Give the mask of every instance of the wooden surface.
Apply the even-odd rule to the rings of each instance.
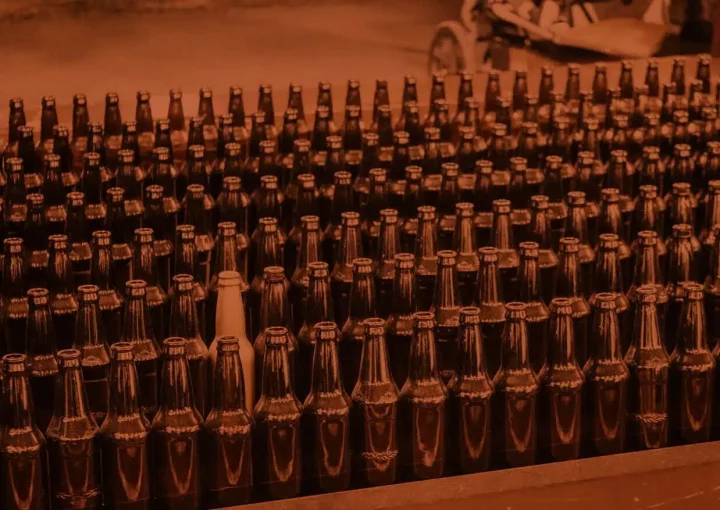
[[[276,502],[235,507],[250,510],[375,510],[382,509],[405,510],[604,510],[691,510],[720,509],[720,442],[589,459],[412,483]]]

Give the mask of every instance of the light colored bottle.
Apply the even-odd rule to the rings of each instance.
[[[245,406],[249,413],[253,412],[255,403],[254,394],[255,369],[253,345],[247,338],[244,306],[241,293],[241,278],[239,273],[235,271],[223,271],[218,276],[218,298],[216,316],[216,335],[209,348],[209,354],[211,366],[211,373],[214,377],[217,357],[217,347],[218,339],[224,336],[236,337],[239,341],[241,362],[243,373],[245,396]]]

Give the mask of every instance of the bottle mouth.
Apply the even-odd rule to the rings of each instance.
[[[110,346],[111,357],[118,361],[134,361],[134,350],[132,344],[128,342],[119,342]]]
[[[218,338],[218,352],[236,352],[240,350],[239,342],[239,338],[235,336],[227,335]]]
[[[80,365],[81,354],[79,350],[75,349],[64,349],[57,352],[57,357],[60,368],[72,368],[79,367]]]
[[[23,354],[16,353],[7,354],[2,357],[2,362],[4,369],[5,373],[22,373],[26,371],[26,356]]]
[[[239,285],[241,280],[241,276],[239,272],[227,270],[228,271],[221,271],[218,275],[218,285],[221,287],[229,287]]]
[[[273,326],[265,329],[266,343],[268,345],[278,346],[283,345],[287,345],[288,341],[288,337],[289,331],[286,327],[282,326]]]

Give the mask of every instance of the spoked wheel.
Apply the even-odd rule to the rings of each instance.
[[[445,71],[449,74],[457,74],[467,68],[468,57],[465,53],[463,46],[456,31],[447,26],[441,26],[437,31],[430,46],[428,69],[431,74],[440,71]]]

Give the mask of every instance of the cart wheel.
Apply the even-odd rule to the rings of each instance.
[[[457,74],[467,68],[467,56],[464,51],[463,46],[456,31],[447,26],[440,26],[433,39],[430,47],[428,69],[431,74],[436,72],[445,70],[449,74]]]

